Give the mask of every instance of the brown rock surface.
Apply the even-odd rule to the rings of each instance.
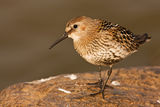
[[[118,107],[160,107],[160,67],[138,67],[140,68],[117,69],[113,70],[113,74],[111,76],[110,81],[110,86],[115,87],[112,89],[108,87],[105,91],[105,99],[106,100],[102,99],[101,93],[95,96],[89,96],[89,94],[94,93],[99,91],[99,88],[95,86],[87,85],[87,83],[97,82],[99,76],[97,72],[87,73],[82,73],[67,75],[59,75],[57,76],[30,82],[21,83],[10,86],[8,88],[4,89],[0,92],[0,107]]]

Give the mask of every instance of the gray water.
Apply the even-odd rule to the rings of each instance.
[[[72,0],[13,0],[1,0],[0,3],[0,89],[4,88],[12,84],[25,81],[30,81],[60,74],[69,73],[83,72],[87,72],[96,71],[97,67],[90,64],[83,60],[75,51],[73,47],[71,39],[66,40],[59,44],[51,50],[48,49],[51,44],[59,37],[63,34],[66,22],[72,18],[76,16],[80,16],[82,15],[89,16],[93,18],[106,18],[113,22],[121,25],[128,28],[133,32],[137,34],[142,34],[147,32],[152,37],[152,41],[146,44],[140,48],[138,52],[127,58],[123,61],[117,64],[114,68],[126,67],[141,66],[149,66],[160,65],[160,41],[159,43],[160,37],[160,0],[78,0],[80,1]]]

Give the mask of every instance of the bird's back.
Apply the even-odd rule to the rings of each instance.
[[[103,33],[107,32],[108,33],[113,37],[112,39],[116,41],[117,42],[118,42],[129,51],[131,51],[129,52],[133,51],[137,50],[139,46],[143,44],[147,41],[151,39],[150,38],[146,33],[142,35],[136,35],[134,34],[129,30],[117,24],[112,24],[112,23],[105,20],[101,20],[100,24],[101,22],[101,24],[98,30],[99,32],[103,32]]]

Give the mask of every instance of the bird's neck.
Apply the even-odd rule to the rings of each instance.
[[[82,55],[88,54],[89,51],[90,53],[90,49],[91,50],[89,45],[91,44],[94,39],[96,39],[96,36],[94,35],[88,35],[88,36],[78,39],[80,40],[74,41],[73,40],[74,46],[74,47],[79,54],[81,55],[84,54]]]

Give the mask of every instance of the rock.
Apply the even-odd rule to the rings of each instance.
[[[0,93],[0,107],[38,107],[107,107],[134,107],[138,107],[142,106],[149,107],[160,107],[160,66],[154,67],[147,67],[131,68],[125,69],[125,68],[113,70],[109,83],[110,87],[111,86],[115,88],[105,88],[105,99],[103,99],[101,94],[94,96],[90,96],[90,94],[98,92],[101,89],[97,86],[86,84],[89,83],[93,83],[97,81],[99,77],[98,72],[81,73],[65,75],[60,75],[52,77],[45,79],[38,80],[30,82],[19,83],[8,87],[9,88],[3,89]],[[105,73],[103,70],[103,75]]]

